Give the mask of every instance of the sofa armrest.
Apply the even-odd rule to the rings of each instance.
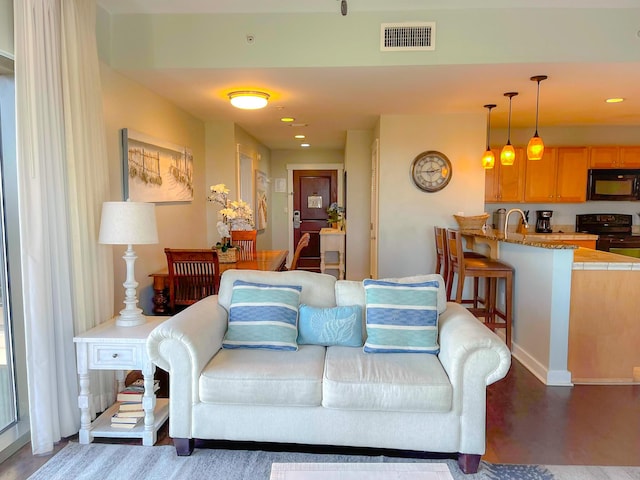
[[[215,295],[206,298],[189,307],[161,324],[152,331],[147,340],[147,350],[150,360],[161,368],[169,372],[170,384],[170,435],[183,438],[191,438],[191,406],[199,401],[199,377],[202,370],[221,347],[223,338],[227,328],[227,311],[217,303],[219,298]]]
[[[460,414],[461,452],[469,454],[485,454],[486,404],[486,387],[504,377],[511,366],[511,354],[505,343],[460,304],[448,302],[446,311],[439,317],[439,330],[440,352],[438,356],[446,372],[453,387],[453,409]]]

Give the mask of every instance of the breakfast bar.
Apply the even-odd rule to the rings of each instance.
[[[632,341],[640,335],[640,325],[632,317],[640,308],[640,259],[580,247],[562,241],[542,239],[534,234],[503,233],[494,231],[462,230],[468,247],[512,265],[515,270],[514,282],[513,355],[545,384],[570,386],[574,383],[640,383],[640,353]]]

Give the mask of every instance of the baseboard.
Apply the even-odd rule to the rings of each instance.
[[[544,384],[548,386],[573,386],[571,379],[571,373],[566,370],[549,370],[536,359],[514,342],[512,345],[512,356],[525,366],[534,376]]]

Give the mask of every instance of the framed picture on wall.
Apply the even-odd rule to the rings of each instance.
[[[256,194],[255,221],[257,230],[263,230],[267,228],[268,208],[267,194],[268,188],[268,179],[266,174],[260,170],[256,170],[255,186]]]
[[[123,195],[125,200],[156,203],[165,202],[184,202],[193,200],[193,156],[190,148],[172,144],[126,128],[121,130],[123,166]]]

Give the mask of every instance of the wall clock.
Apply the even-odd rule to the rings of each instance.
[[[426,192],[435,192],[440,190],[447,186],[452,176],[452,168],[451,163],[448,158],[444,154],[437,151],[427,151],[420,154],[413,160],[411,168],[411,178],[417,187]]]

